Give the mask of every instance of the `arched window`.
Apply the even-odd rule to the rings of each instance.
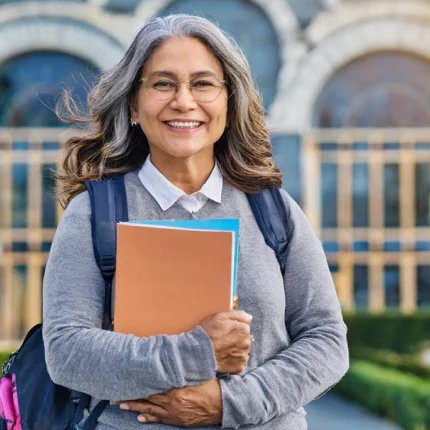
[[[74,98],[85,111],[88,91],[93,85],[96,79],[99,69],[83,60],[64,53],[49,51],[39,51],[16,56],[0,66],[0,127],[51,127],[66,126],[56,116],[54,112],[55,104],[63,89],[71,90]],[[29,174],[29,167],[27,163],[13,163],[12,168],[13,199],[12,204],[12,228],[26,228],[28,224]],[[42,164],[42,228],[55,228],[57,220],[55,203],[52,195],[54,186],[52,175],[46,173],[56,168],[56,164]],[[13,150],[29,150],[28,142],[14,142]],[[25,244],[14,244],[14,249],[27,249]],[[50,150],[49,143],[45,143],[43,149]]]
[[[430,61],[412,54],[400,52],[380,52],[366,55],[351,62],[335,73],[327,83],[316,100],[313,115],[313,126],[317,128],[367,128],[430,127]],[[383,206],[384,210],[383,227],[388,228],[400,228],[400,179],[400,169],[398,159],[389,162],[385,161],[382,168]],[[352,167],[353,227],[369,227],[369,199],[381,197],[372,196],[372,186],[369,175],[369,166],[367,162],[360,163],[354,162]],[[322,168],[321,202],[323,202],[322,219],[322,227],[337,227],[338,204],[337,200],[338,180],[336,163],[323,163]],[[416,163],[414,183],[415,195],[415,226],[420,227],[429,227],[430,165],[425,161]],[[400,302],[400,269],[398,265],[389,264],[384,267],[384,284],[386,307],[398,307]],[[354,291],[356,306],[360,307],[368,301],[368,272],[366,266],[355,266],[354,271]],[[428,305],[428,283],[425,276],[428,266],[420,266],[417,270],[418,296],[418,306]],[[400,252],[402,248],[400,241],[384,241],[384,251]],[[398,142],[387,142],[386,148],[398,148]],[[361,142],[356,142],[356,146],[363,146]],[[364,142],[364,150],[369,147]],[[369,247],[366,241],[365,248]]]
[[[176,0],[159,14],[163,16],[174,13],[187,13],[193,15],[203,16],[216,23],[225,31],[232,35],[245,52],[253,74],[263,98],[265,109],[269,106],[276,96],[276,85],[280,64],[279,44],[276,33],[269,20],[262,10],[253,3],[241,0]]]
[[[430,125],[430,62],[411,54],[396,52],[380,52],[359,58],[346,65],[333,76],[322,91],[315,104],[313,119],[313,126],[319,127],[417,127]]]
[[[21,55],[13,58],[0,66],[0,126],[17,127],[44,127],[61,126],[61,122],[57,119],[53,109],[57,100],[63,89],[73,90],[74,98],[82,103],[82,107],[85,107],[88,90],[94,83],[99,70],[93,65],[73,56],[64,53],[47,51],[40,51]]]

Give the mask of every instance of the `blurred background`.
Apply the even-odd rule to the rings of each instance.
[[[256,83],[262,95],[272,135],[274,158],[284,174],[284,188],[301,204],[324,246],[349,330],[351,369],[333,393],[313,403],[307,408],[311,430],[387,429],[430,430],[430,0],[167,0],[0,1],[0,351],[9,351],[18,345],[26,331],[41,320],[41,282],[55,228],[63,212],[54,197],[54,183],[50,171],[55,170],[63,142],[78,131],[60,122],[52,111],[62,89],[71,89],[84,108],[87,93],[102,72],[119,61],[137,30],[152,16],[180,12],[202,15],[216,22],[239,42],[248,57]]]

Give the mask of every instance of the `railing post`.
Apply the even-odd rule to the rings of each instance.
[[[41,286],[42,280],[42,254],[39,252],[29,252],[27,265],[28,269],[26,303],[25,321],[26,331],[27,331],[36,324],[41,322],[42,298],[42,290]]]
[[[320,165],[319,142],[317,142],[314,136],[306,135],[303,140],[302,163],[303,187],[304,192],[303,201],[303,209],[309,221],[318,237],[320,237],[321,221],[321,215],[320,178],[321,176],[320,171],[321,167]]]
[[[369,259],[368,263],[369,267],[369,310],[373,312],[379,312],[384,310],[385,306],[385,301],[384,278],[383,274],[384,264],[384,260],[383,256],[381,252],[369,252]]]

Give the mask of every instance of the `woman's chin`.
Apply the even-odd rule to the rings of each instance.
[[[182,145],[179,147],[171,148],[167,151],[166,151],[171,157],[180,158],[187,158],[199,155],[201,156],[203,152],[208,153],[206,154],[211,155],[211,151],[208,148],[198,147],[190,145]]]

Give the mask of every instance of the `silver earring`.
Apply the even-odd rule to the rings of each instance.
[[[137,126],[137,122],[133,121],[133,119],[131,119],[131,126],[133,127]]]

